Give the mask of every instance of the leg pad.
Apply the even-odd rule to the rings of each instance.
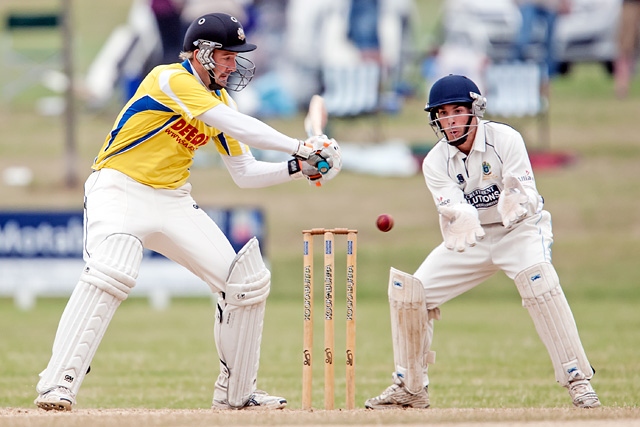
[[[519,273],[515,278],[515,282],[523,302],[523,306],[527,308],[539,335],[547,349],[553,363],[556,379],[562,386],[567,386],[570,379],[570,373],[577,369],[583,372],[588,380],[594,373],[583,348],[575,321],[559,282],[558,276],[553,266],[549,263],[542,263],[533,266]]]
[[[69,388],[75,396],[78,392],[94,355],[113,315],[120,304],[126,298],[135,284],[143,252],[142,244],[136,237],[125,234],[114,234],[106,238],[97,248],[87,263],[78,283],[75,288],[64,311],[59,324],[53,346],[52,356],[47,367],[41,374],[37,389],[40,394],[59,386]]]

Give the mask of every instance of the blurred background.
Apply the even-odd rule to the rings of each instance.
[[[299,390],[298,340],[301,336],[301,230],[314,227],[358,228],[359,336],[363,366],[371,376],[359,378],[359,402],[387,384],[390,350],[386,293],[389,266],[412,272],[441,239],[436,211],[419,168],[423,158],[436,141],[423,110],[431,83],[449,73],[464,74],[474,79],[488,99],[487,118],[508,123],[524,134],[538,186],[554,221],[554,261],[601,384],[600,396],[606,404],[637,406],[640,381],[637,354],[640,344],[639,290],[640,216],[638,165],[640,158],[640,84],[636,75],[638,23],[628,19],[639,2],[616,0],[548,0],[553,9],[542,9],[524,0],[208,0],[93,0],[1,0],[0,5],[0,307],[0,406],[31,406],[36,374],[46,361],[59,316],[81,270],[83,185],[96,155],[121,108],[146,73],[155,65],[176,61],[186,24],[210,10],[233,13],[243,22],[249,42],[259,45],[249,56],[257,65],[257,75],[244,91],[232,94],[242,111],[255,116],[290,136],[304,138],[303,118],[312,94],[324,95],[330,114],[327,134],[341,143],[345,167],[339,176],[320,189],[299,181],[261,190],[237,189],[212,148],[198,149],[192,171],[193,195],[238,245],[257,234],[272,271],[273,283],[265,326],[264,346],[265,360],[282,360],[281,366],[265,364],[264,378],[277,385],[284,367],[292,371],[290,388]],[[209,296],[209,289],[182,268],[147,253],[134,294],[151,300],[125,303],[95,362],[99,365],[85,387],[85,406],[166,406],[166,384],[149,387],[142,396],[114,381],[133,365],[139,375],[153,365],[148,382],[172,375],[185,401],[171,401],[178,406],[208,405],[209,382],[214,373],[211,307],[171,309],[172,298]],[[566,405],[549,373],[530,390],[539,400],[506,396],[496,378],[512,379],[550,369],[547,359],[531,360],[529,353],[544,354],[538,342],[512,282],[498,274],[491,280],[443,307],[444,318],[460,320],[441,323],[446,361],[436,370],[451,397],[435,404],[441,406]],[[470,373],[495,386],[482,402],[460,398],[476,389],[459,382],[471,356],[481,357],[480,366]],[[382,212],[395,216],[395,228],[387,234],[375,230],[375,218]],[[167,355],[166,340],[173,342],[167,367],[156,365],[166,360],[141,354],[148,349]],[[188,356],[205,374],[178,370]],[[94,384],[115,389],[113,402]],[[254,152],[258,158],[280,161],[271,153]],[[484,351],[459,351],[477,344]],[[143,332],[130,332],[132,322]]]
[[[524,134],[542,192],[578,188],[569,194],[578,209],[594,191],[578,168],[589,168],[588,175],[608,176],[601,153],[625,155],[637,152],[638,87],[634,72],[637,58],[638,22],[624,25],[622,0],[493,1],[449,0],[115,0],[108,2],[87,2],[76,0],[4,0],[0,6],[2,70],[0,107],[3,132],[0,142],[0,260],[0,297],[22,293],[23,306],[32,306],[40,292],[65,295],[73,286],[81,245],[82,183],[90,172],[90,165],[119,110],[148,71],[158,64],[177,62],[184,31],[193,19],[212,10],[232,13],[243,22],[248,39],[259,47],[247,56],[258,66],[256,76],[244,91],[232,94],[242,111],[260,118],[288,135],[303,137],[302,120],[312,94],[324,95],[330,117],[327,133],[342,144],[345,169],[339,180],[318,191],[298,183],[260,191],[234,189],[214,150],[198,150],[193,169],[194,194],[201,204],[209,207],[239,246],[248,235],[257,234],[264,239],[263,250],[270,255],[289,252],[299,229],[318,226],[345,226],[370,230],[379,212],[394,211],[399,218],[393,240],[398,247],[414,246],[417,229],[436,244],[439,238],[433,208],[421,179],[420,161],[436,141],[423,110],[431,83],[449,73],[464,74],[475,80],[488,99],[488,118],[509,122]],[[256,157],[277,162],[287,157],[256,151]],[[388,238],[371,232],[372,248]],[[611,164],[611,175],[620,175],[625,168]],[[37,277],[36,272],[55,268],[56,274]],[[622,44],[625,33],[632,40],[631,51]],[[565,198],[551,197],[550,203],[569,203]],[[617,186],[624,187],[636,179],[621,180]],[[48,262],[52,265],[45,269],[31,268]],[[193,289],[207,290],[196,281]],[[26,291],[25,279],[35,291]],[[566,227],[577,227],[573,218]],[[623,218],[634,215],[626,209]]]

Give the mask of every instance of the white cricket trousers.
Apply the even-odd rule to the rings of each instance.
[[[199,207],[190,194],[192,184],[188,183],[176,189],[158,189],[139,183],[121,172],[111,169],[102,169],[91,174],[85,182],[85,237],[84,254],[85,260],[107,236],[116,233],[130,234],[140,239],[144,247],[159,253],[183,266],[209,285],[214,293],[225,291],[225,284],[230,266],[236,254],[229,240],[211,218]]]
[[[544,210],[539,213],[527,218],[509,231],[501,224],[482,225],[486,235],[473,247],[466,247],[463,252],[447,249],[443,242],[429,254],[414,274],[424,285],[427,308],[432,309],[475,287],[501,269],[512,281],[518,273],[538,263],[551,262],[551,247],[553,240],[550,214]]]

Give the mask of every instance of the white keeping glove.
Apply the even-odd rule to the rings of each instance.
[[[513,176],[506,176],[503,180],[504,187],[499,197],[497,208],[502,220],[504,227],[510,228],[517,223],[523,220],[528,214],[529,197],[527,195],[525,190],[519,180]]]
[[[440,218],[440,225],[444,240],[445,247],[450,250],[454,249],[459,252],[465,251],[466,246],[474,247],[477,242],[485,236],[485,233],[481,226],[476,208],[467,204],[460,204],[453,206],[444,206],[439,208]]]

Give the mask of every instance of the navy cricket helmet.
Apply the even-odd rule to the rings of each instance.
[[[427,105],[425,107],[425,111],[430,112],[434,109],[440,106],[450,104],[471,104],[477,99],[472,97],[471,93],[481,95],[479,88],[474,82],[465,76],[451,74],[436,81],[431,88]]]
[[[486,99],[482,96],[478,87],[474,82],[465,76],[451,74],[436,81],[430,90],[428,102],[425,107],[430,116],[430,125],[438,137],[447,140],[448,144],[456,147],[466,142],[467,138],[474,128],[478,127],[478,122],[472,124],[474,117],[478,120],[483,117],[486,107]],[[466,124],[452,127],[455,128],[465,128],[464,134],[456,139],[450,140],[438,117],[438,108],[445,105],[462,105],[468,107],[470,110],[469,114],[462,115],[468,117]]]
[[[256,49],[256,45],[247,43],[243,27],[237,18],[224,13],[211,13],[194,20],[186,32],[183,44],[183,52],[191,52],[199,50],[195,57],[209,74],[211,81],[208,87],[211,91],[223,88],[236,91],[243,90],[253,77],[255,70],[255,64],[249,59],[237,54],[235,59],[236,69],[228,75],[226,82],[217,82],[214,71],[218,65],[214,60],[214,53],[215,49],[237,53],[249,52]]]
[[[224,13],[210,13],[202,16],[193,21],[186,32],[183,44],[183,51],[190,52],[196,49],[199,40],[204,40],[216,43],[218,49],[234,52],[248,52],[256,49],[256,45],[247,43],[243,27],[237,18]]]

